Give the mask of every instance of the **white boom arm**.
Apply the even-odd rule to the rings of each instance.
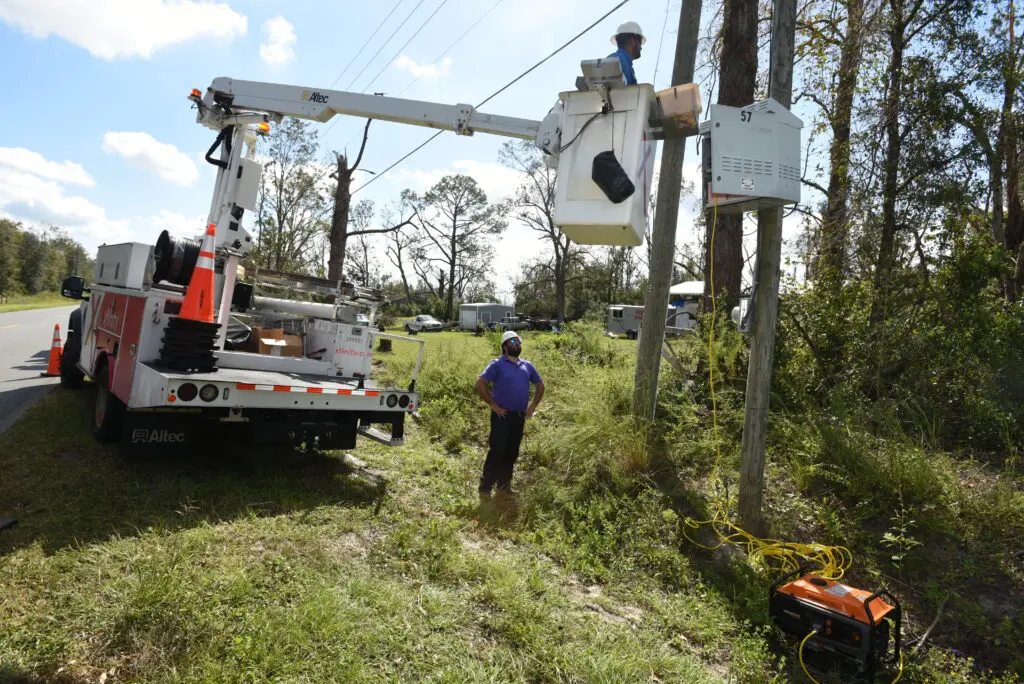
[[[215,130],[230,124],[231,115],[222,112],[225,106],[232,111],[264,112],[277,121],[286,116],[324,122],[339,114],[453,131],[461,136],[479,132],[524,139],[536,139],[541,121],[480,113],[468,104],[448,105],[389,97],[234,79],[222,77],[214,80],[203,97],[199,122]]]

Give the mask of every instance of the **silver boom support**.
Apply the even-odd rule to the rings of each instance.
[[[226,105],[234,112],[266,112],[277,121],[286,116],[324,122],[339,114],[453,131],[463,136],[478,132],[531,140],[536,139],[541,121],[481,113],[468,104],[448,105],[382,96],[233,79],[222,77],[214,80],[202,99],[205,111],[201,112],[200,123],[217,131],[232,123],[231,116],[218,111],[216,105]]]

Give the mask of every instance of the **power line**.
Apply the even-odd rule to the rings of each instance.
[[[348,64],[342,71],[329,87],[331,89],[352,66],[363,51],[401,4],[405,0],[398,0],[384,19],[380,23],[373,33],[367,39],[361,47],[357,50]]]
[[[431,65],[435,64],[444,57],[471,31],[478,25],[499,5],[504,1],[502,0],[497,0],[491,7],[472,24],[457,38],[450,44],[436,57],[432,60]],[[403,94],[422,77],[417,76],[409,84],[398,93],[398,97]]]
[[[374,60],[375,60],[390,41],[395,36],[418,9],[422,5],[425,0],[419,0],[415,7],[411,10],[392,34],[391,38],[384,42],[363,68],[349,84],[346,88],[346,90],[350,90],[354,84]]]
[[[431,67],[444,57],[467,35],[488,16],[498,6],[505,0],[497,0],[491,7],[472,24],[457,38],[451,43],[436,57],[430,63]],[[413,85],[420,80],[421,76],[417,76],[404,87],[395,97],[400,97]],[[362,133],[356,132],[342,147],[346,147],[354,141]],[[325,133],[330,130],[330,126]]]
[[[568,41],[501,88],[476,105],[473,109],[477,109],[487,103],[568,47],[616,11],[625,5],[631,0],[622,0],[618,4]],[[445,131],[441,130],[436,133],[412,150],[352,192],[354,194],[371,184],[378,179],[385,175],[396,166],[410,157],[435,139]]]
[[[662,50],[664,38],[666,30],[671,0],[666,0],[665,16],[661,33],[661,36],[659,40],[658,51],[653,77],[651,83],[656,85],[656,81]]]
[[[396,29],[390,38],[384,42],[370,60],[365,64],[363,68],[349,84],[345,89],[349,91],[358,79],[382,51],[391,40],[411,17],[415,12],[423,3],[426,0],[420,0],[417,4]],[[334,120],[325,130],[321,138],[324,138],[340,119],[341,118]],[[443,5],[447,3],[448,0],[443,0],[440,6],[428,17],[427,22],[432,18]],[[383,71],[383,68],[361,92],[365,92],[369,87]],[[425,21],[413,35],[413,39],[422,29],[426,23]],[[384,64],[386,69],[389,64],[390,66],[390,60]],[[411,39],[400,49],[400,50],[407,46]]]
[[[498,95],[503,92],[566,48],[595,27],[605,19],[619,9],[631,1],[629,0],[622,0],[617,5],[603,15],[589,26],[553,52],[517,77],[476,106],[477,109],[482,106]]]
[[[376,175],[351,193],[352,195],[366,187],[420,150],[439,136],[446,131],[440,130],[411,151],[386,168],[384,171]]]
[[[447,4],[448,0],[443,0],[420,26],[389,60],[385,62],[380,70],[363,89],[361,92],[365,92],[396,59],[415,37],[420,33],[439,11]]]

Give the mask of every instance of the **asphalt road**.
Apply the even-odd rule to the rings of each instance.
[[[66,329],[69,315],[77,306],[70,306],[0,314],[0,433],[16,421],[27,408],[37,401],[60,380],[55,377],[42,377],[41,373],[46,371],[54,324],[60,324],[62,342],[66,337]]]

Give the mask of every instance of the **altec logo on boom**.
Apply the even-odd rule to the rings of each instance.
[[[328,96],[317,91],[303,91],[302,98],[305,101],[322,104],[326,104],[329,98]]]

